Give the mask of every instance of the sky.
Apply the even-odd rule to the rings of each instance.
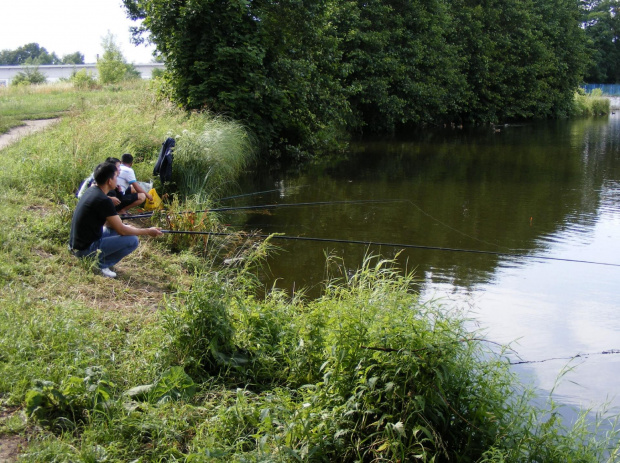
[[[115,42],[120,48],[127,62],[137,64],[144,64],[152,61],[153,46],[137,45],[131,44],[129,28],[138,24],[128,19],[121,0],[0,0],[0,50],[13,50],[29,43],[37,43],[50,53],[55,52],[58,57],[80,51],[85,57],[85,63],[94,63],[98,54],[103,55],[101,43],[109,30],[115,37]]]

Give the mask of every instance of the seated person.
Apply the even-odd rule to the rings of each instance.
[[[152,196],[144,190],[137,180],[133,168],[132,170],[133,156],[128,153],[122,154],[120,168],[117,182],[120,189],[123,193],[120,207],[117,206],[117,211],[121,214],[126,214],[130,208],[140,205],[147,199],[152,200]]]

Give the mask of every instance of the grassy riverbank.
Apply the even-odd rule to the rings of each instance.
[[[278,292],[257,300],[254,273],[269,245],[257,245],[241,235],[225,240],[186,241],[176,236],[142,240],[139,250],[118,265],[119,279],[104,279],[66,250],[76,185],[104,158],[128,151],[137,155],[137,177],[149,178],[160,143],[169,135],[178,137],[177,182],[196,183],[188,193],[191,206],[208,204],[210,198],[196,192],[204,185],[219,193],[248,161],[252,143],[239,125],[204,114],[187,115],[154,97],[146,87],[138,86],[85,94],[58,124],[0,152],[0,367],[0,448],[11,442],[21,445],[21,458],[29,462],[162,461],[206,462],[219,461],[483,461],[487,462],[528,461],[612,461],[619,456],[617,434],[594,437],[586,420],[569,429],[563,427],[554,409],[533,408],[529,392],[519,385],[506,362],[479,334],[466,331],[462,315],[442,306],[421,303],[411,288],[411,278],[391,270],[390,263],[371,258],[356,275],[340,279],[339,261],[329,264],[334,276],[325,286],[324,296],[316,301],[291,300]],[[221,228],[216,219],[198,217],[164,225],[174,227]],[[235,268],[219,264],[228,257],[237,257]],[[170,206],[184,210],[188,205],[182,198]]]

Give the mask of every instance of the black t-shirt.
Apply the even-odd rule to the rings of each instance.
[[[86,249],[95,241],[100,239],[102,235],[102,229],[108,217],[118,215],[110,198],[98,187],[95,186],[90,188],[82,195],[74,212],[71,226],[70,241],[70,247],[75,250],[82,250]]]

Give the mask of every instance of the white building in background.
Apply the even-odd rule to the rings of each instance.
[[[57,81],[61,78],[70,78],[73,72],[84,69],[88,72],[93,74],[94,78],[98,76],[97,68],[96,64],[64,64],[62,65],[39,65],[37,70],[46,76],[48,82],[52,83]],[[0,66],[0,87],[9,85],[14,77],[19,73],[25,70],[28,66]],[[138,71],[143,79],[150,79],[154,69],[164,69],[165,65],[162,63],[150,63],[146,64],[134,64],[135,69]]]

